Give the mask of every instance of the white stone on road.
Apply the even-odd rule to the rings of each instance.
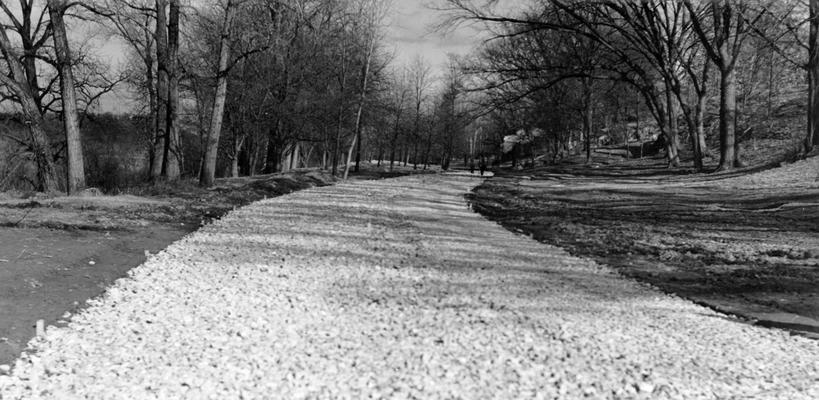
[[[470,211],[463,195],[479,180],[463,176],[426,175],[311,189],[246,206],[174,244],[134,270],[64,328],[48,328],[45,337],[32,340],[33,353],[19,360],[9,376],[0,376],[0,399],[81,399],[450,398],[677,398],[819,399],[819,345],[816,341],[749,325],[621,277],[604,267],[506,230]]]

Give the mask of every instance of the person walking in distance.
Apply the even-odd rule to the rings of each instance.
[[[480,175],[483,176],[486,170],[487,165],[486,164],[486,160],[484,156],[481,156],[479,166],[480,171]]]

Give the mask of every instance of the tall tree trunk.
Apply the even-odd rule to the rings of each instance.
[[[25,72],[28,79],[28,84],[32,93],[35,97],[35,102],[40,113],[43,114],[42,99],[38,96],[41,92],[38,80],[37,58],[32,56],[22,57],[22,61]],[[25,54],[30,54],[30,52],[36,52],[35,46],[28,40],[23,40],[23,48]]]
[[[432,144],[432,133],[431,128],[427,134],[426,147],[424,154],[424,163],[423,170],[427,170],[430,164],[430,156]]]
[[[774,83],[775,59],[776,51],[770,48],[769,52],[768,75],[768,87],[766,103],[766,119],[769,123],[768,128],[769,130],[773,130],[775,122],[773,118],[773,111]],[[815,18],[811,18],[812,22]]]
[[[414,146],[412,159],[413,165],[413,170],[417,170],[418,166],[418,140],[415,140],[413,146]]]
[[[157,61],[157,96],[156,121],[156,138],[154,148],[154,160],[152,168],[153,178],[157,178],[164,175],[165,159],[165,151],[167,136],[168,77],[168,71],[167,67],[168,61],[167,18],[166,10],[167,0],[156,0],[155,4],[156,10],[156,26],[155,33]]]
[[[230,31],[235,10],[233,4],[233,0],[228,0],[227,2],[220,40],[220,51],[217,76],[216,88],[210,125],[203,164],[199,182],[201,186],[212,186],[214,182],[219,140],[227,93],[228,75],[229,71],[228,66],[230,58]]]
[[[297,140],[293,146],[291,155],[290,164],[289,168],[291,169],[298,168],[298,166],[300,158],[300,144]]]
[[[21,101],[22,109],[31,138],[30,148],[33,155],[35,164],[37,167],[35,190],[48,193],[58,192],[59,188],[58,181],[50,148],[50,144],[45,129],[45,121],[37,108],[36,103],[32,98]]]
[[[341,67],[339,81],[339,87],[337,123],[335,140],[333,148],[332,161],[332,175],[335,176],[338,174],[338,165],[340,161],[341,153],[341,140],[343,128],[344,102],[344,94],[346,86],[347,76],[347,59],[346,44],[342,43],[341,61],[340,59]]]
[[[698,100],[695,107],[694,120],[696,127],[696,136],[699,143],[697,146],[703,158],[709,156],[709,149],[706,140],[706,136],[704,122],[705,111],[707,100],[705,93],[700,94],[702,95],[698,95]]]
[[[646,104],[660,131],[658,138],[668,139],[670,127],[668,113],[668,108],[665,101],[661,100],[664,92],[655,85],[651,90],[647,90],[642,92]]]
[[[699,89],[695,88],[695,93],[697,97],[697,101],[695,105],[693,120],[695,127],[697,146],[701,159],[709,156],[709,152],[708,145],[706,141],[706,136],[704,122],[706,106],[707,106],[707,96],[708,84],[710,77],[710,69],[711,63],[706,59],[699,77]]]
[[[677,112],[670,88],[670,83],[666,82],[665,99],[667,123],[668,125],[666,141],[666,147],[669,167],[679,167],[679,162],[678,146],[679,140],[679,129],[677,117]]]
[[[819,0],[810,0],[810,18],[809,51],[808,72],[807,70],[809,88],[808,89],[808,116],[807,133],[804,142],[804,149],[806,153],[810,153],[819,142]]]
[[[292,156],[292,145],[286,144],[283,147],[278,165],[278,171],[285,172],[289,171],[290,160]]]
[[[66,5],[63,0],[48,0],[48,6],[60,78],[61,97],[67,154],[67,191],[69,195],[75,194],[86,186],[81,135],[79,127],[79,121],[71,58],[65,25],[63,17]]]
[[[326,171],[329,169],[330,153],[330,145],[331,135],[328,131],[326,125],[323,129],[322,154],[322,169]]]
[[[374,35],[371,35],[368,46],[364,64],[362,68],[362,72],[360,92],[359,101],[356,113],[355,128],[353,143],[358,145],[358,149],[356,157],[355,172],[359,172],[361,132],[361,124],[363,111],[368,87],[369,75],[372,57],[375,49],[376,40]],[[344,179],[346,180],[349,174],[350,162],[350,157],[348,156],[347,163],[344,174]]]
[[[177,180],[181,173],[182,155],[180,143],[180,135],[178,127],[179,82],[178,63],[179,35],[179,0],[170,0],[168,27],[167,68],[168,88],[166,133],[167,137],[165,143],[163,163],[164,176],[170,180]]]
[[[623,145],[626,149],[626,161],[631,157],[631,151],[629,148],[629,136],[630,134],[628,128],[628,103],[623,104],[623,110],[626,114],[626,118],[623,122],[624,126],[623,131]]]
[[[154,59],[151,47],[146,48],[144,61],[146,69],[146,79],[148,91],[149,111],[149,132],[147,137],[149,140],[149,157],[148,174],[147,179],[151,179],[154,175],[154,171],[153,167],[156,154],[154,154],[155,150],[155,144],[157,137],[157,125],[156,118],[157,100],[154,70]],[[149,33],[145,35],[151,35]]]
[[[734,168],[736,159],[735,148],[735,131],[736,109],[736,94],[735,73],[733,68],[721,68],[720,97],[720,162],[718,170],[730,170]]]
[[[699,128],[699,120],[702,116],[702,111],[699,107],[701,102],[704,98],[704,93],[698,93],[697,103],[692,107],[684,101],[684,98],[679,81],[675,81],[672,86],[673,91],[677,100],[681,106],[688,129],[692,148],[694,168],[698,171],[703,171],[703,162],[702,143]]]
[[[416,89],[415,110],[416,111],[415,116],[413,127],[414,149],[414,163],[413,170],[417,169],[418,163],[418,143],[420,140],[420,127],[421,107],[422,99],[420,95],[420,90]]]
[[[354,172],[358,173],[360,169],[361,156],[363,137],[360,133],[359,135],[357,135],[358,139],[356,145],[356,150],[355,165]]]
[[[231,159],[231,174],[230,176],[235,178],[240,176],[240,160],[242,153],[242,149],[245,141],[243,137],[242,139],[234,139],[233,147],[233,151]]]
[[[690,132],[690,137],[692,149],[694,166],[697,171],[703,171],[703,162],[699,139],[699,135],[697,131],[697,125],[694,116],[694,112],[688,107],[684,106],[683,108],[685,116],[686,123],[688,127],[688,131]]]
[[[635,100],[636,100],[635,105],[635,135],[638,140],[640,144],[640,153],[639,158],[643,158],[644,141],[640,133],[640,93],[638,90]]]
[[[586,155],[586,163],[588,164],[592,162],[591,149],[591,140],[593,128],[592,126],[593,122],[593,115],[592,92],[591,83],[590,79],[587,78],[583,80],[583,113],[582,117],[583,133],[585,137]]]
[[[234,155],[231,159],[231,174],[230,176],[234,178],[238,178],[239,176],[239,158],[238,154],[234,154]]]
[[[255,176],[258,172],[259,148],[258,144],[255,137],[251,141],[247,142],[244,148],[247,155],[247,162],[245,174],[247,176]]]
[[[265,162],[262,171],[263,174],[270,174],[278,171],[280,166],[279,163],[279,157],[282,151],[281,146],[283,140],[281,139],[283,127],[282,120],[277,116],[272,128],[268,132],[265,150]]]
[[[280,126],[280,122],[277,121],[274,128],[269,132],[267,140],[265,155],[265,163],[262,172],[264,174],[270,174],[279,171],[279,161],[282,149],[280,147],[279,132]]]
[[[340,153],[341,140],[343,128],[343,99],[339,99],[339,108],[337,116],[337,126],[335,139],[333,144],[332,163],[332,175],[335,176],[338,174],[338,168]]]
[[[42,192],[49,193],[57,192],[59,187],[49,144],[44,126],[45,122],[41,115],[37,114],[31,114],[32,118],[28,121],[29,127],[29,131],[32,137],[31,150],[34,156],[34,160],[37,167],[37,182],[35,189]],[[24,115],[30,114],[24,111]]]
[[[398,138],[400,131],[400,124],[402,111],[400,109],[400,104],[397,113],[393,133],[390,149],[390,171],[393,171],[396,155],[396,148],[398,145]]]
[[[345,171],[343,177],[344,180],[347,180],[349,175],[350,165],[354,148],[355,148],[358,137],[357,135],[354,135],[350,146],[348,152],[346,160],[346,166]]]

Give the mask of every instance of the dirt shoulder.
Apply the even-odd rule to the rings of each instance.
[[[300,171],[247,178],[220,179],[212,189],[201,189],[193,182],[146,185],[116,196],[105,196],[91,189],[80,196],[65,197],[24,196],[0,193],[0,365],[7,365],[17,358],[35,332],[36,320],[43,319],[47,325],[57,324],[85,306],[87,300],[99,295],[116,280],[124,276],[129,270],[145,261],[147,252],[154,253],[236,207],[258,200],[308,188],[333,184],[337,179],[324,172],[313,170]],[[393,171],[370,167],[357,174],[352,174],[351,179],[377,179],[418,172],[402,168]]]
[[[615,269],[625,275],[723,311],[743,316],[762,325],[786,328],[819,337],[819,226],[819,157],[779,168],[755,172],[751,170],[711,175],[691,174],[683,170],[665,170],[660,163],[623,164],[609,169],[599,164],[590,166],[568,165],[517,172],[502,172],[475,189],[471,197],[474,209],[511,230],[531,235],[538,240],[565,248],[575,255],[590,257]]]
[[[0,252],[5,258],[0,261],[0,354],[0,364],[8,364],[20,354],[35,331],[35,322],[42,318],[49,325],[57,324],[84,306],[86,300],[99,295],[117,279],[124,276],[129,269],[145,261],[145,251],[157,252],[186,234],[186,230],[162,224],[132,228],[125,231],[88,231],[40,228],[0,228]]]

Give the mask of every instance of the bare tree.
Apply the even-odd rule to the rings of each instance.
[[[788,63],[805,71],[808,85],[807,96],[807,120],[806,131],[803,145],[805,153],[811,153],[819,143],[819,0],[790,0],[756,4],[756,9],[769,16],[772,23],[767,27],[763,27],[761,23],[753,25],[754,34],[765,40],[772,50]],[[773,81],[773,52],[771,58],[770,80]],[[769,99],[771,96],[772,88],[769,88]]]
[[[668,137],[666,141],[670,165],[678,165],[678,139],[677,115],[674,104],[679,103],[682,107],[692,140],[695,167],[701,171],[703,167],[702,159],[705,146],[705,140],[702,128],[702,117],[706,94],[709,62],[707,60],[701,70],[697,68],[697,58],[701,55],[699,41],[692,29],[685,8],[681,1],[645,1],[641,3],[624,0],[610,0],[602,3],[612,12],[604,15],[604,21],[598,24],[614,30],[633,50],[634,57],[643,60],[657,71],[664,85],[666,118]],[[680,68],[686,71],[696,94],[694,105],[690,105],[684,91],[684,83]],[[598,39],[613,47],[617,45],[603,35],[599,35]]]
[[[443,170],[448,170],[452,159],[454,155],[455,136],[461,132],[462,127],[463,111],[460,106],[459,97],[463,96],[463,75],[461,65],[461,61],[455,54],[450,54],[448,62],[447,70],[443,78],[444,82],[444,86],[441,90],[438,106],[438,120],[440,127],[441,155],[440,163]]]
[[[392,106],[395,118],[390,143],[390,172],[394,167],[396,152],[398,145],[398,140],[401,130],[402,117],[405,110],[405,105],[409,92],[406,68],[399,72],[393,72],[394,77],[392,97]]]
[[[736,63],[744,41],[748,36],[756,18],[749,18],[745,15],[750,9],[748,4],[735,0],[715,0],[710,3],[706,13],[703,8],[697,7],[689,0],[683,0],[686,7],[690,14],[692,26],[705,49],[707,54],[717,67],[720,73],[720,158],[719,170],[729,170],[743,165],[739,152],[739,144],[736,137]],[[710,18],[710,25],[706,25],[706,18]]]
[[[341,155],[341,142],[344,129],[344,119],[346,108],[346,95],[345,91],[347,88],[348,72],[351,62],[351,56],[349,48],[348,38],[345,34],[346,28],[342,28],[342,38],[340,49],[339,69],[337,73],[338,90],[337,93],[337,110],[336,133],[333,146],[332,161],[332,175],[337,175],[337,170]]]
[[[362,115],[367,95],[370,71],[373,55],[377,41],[374,33],[371,33],[368,38],[367,48],[361,74],[359,99],[356,114],[354,133],[354,138],[348,153],[345,167],[344,178],[346,180],[349,174],[352,152],[357,143],[360,147],[361,137]],[[356,161],[356,170],[359,167],[360,153]]]
[[[0,82],[13,93],[20,105],[24,120],[31,137],[30,149],[37,167],[37,178],[36,189],[45,192],[53,192],[58,190],[57,180],[49,142],[45,129],[45,122],[40,108],[38,99],[35,97],[36,89],[31,86],[31,81],[28,76],[21,60],[26,59],[13,45],[9,39],[5,29],[0,29],[0,51],[11,74],[0,74]]]
[[[76,96],[74,75],[72,69],[72,61],[65,24],[63,17],[69,5],[65,0],[48,0],[48,5],[51,27],[60,79],[62,111],[66,140],[67,158],[67,190],[69,194],[73,194],[85,187],[85,173]]]
[[[809,86],[808,91],[808,126],[804,144],[805,152],[808,153],[812,152],[815,146],[819,145],[819,0],[809,0],[809,20],[808,57],[808,61],[806,65]]]
[[[166,128],[166,136],[163,161],[163,175],[169,180],[175,180],[179,178],[181,173],[182,157],[181,141],[179,129],[179,85],[180,75],[178,66],[180,5],[178,0],[170,0],[169,5],[167,48],[167,58],[166,69],[168,82]]]
[[[363,28],[365,40],[365,49],[360,81],[359,96],[356,114],[353,143],[350,148],[344,174],[344,180],[348,178],[353,147],[357,145],[357,151],[355,167],[357,173],[359,169],[361,142],[362,116],[369,88],[371,69],[377,44],[381,38],[380,28],[389,9],[390,3],[384,0],[367,0],[360,3],[361,11],[365,16],[363,23]]]
[[[431,74],[431,68],[421,55],[415,57],[410,66],[410,76],[412,87],[415,110],[415,115],[413,125],[413,169],[417,169],[419,157],[419,146],[421,143],[420,124],[421,120],[421,109],[423,104],[428,98],[428,92],[432,85]]]
[[[169,61],[168,46],[167,13],[167,0],[155,0],[156,23],[154,35],[155,39],[157,74],[156,90],[157,96],[157,104],[155,121],[156,123],[156,139],[153,152],[154,156],[152,169],[152,176],[155,180],[164,174],[164,169],[167,165],[165,158],[168,138],[168,134],[167,130],[168,124],[168,87],[169,83],[168,74],[168,65]]]
[[[230,33],[234,15],[236,11],[236,5],[233,0],[227,0],[221,30],[219,52],[219,59],[216,77],[216,93],[214,97],[210,126],[208,132],[204,156],[199,180],[199,184],[203,186],[211,186],[214,182],[218,148],[227,93],[228,74],[230,69]]]

